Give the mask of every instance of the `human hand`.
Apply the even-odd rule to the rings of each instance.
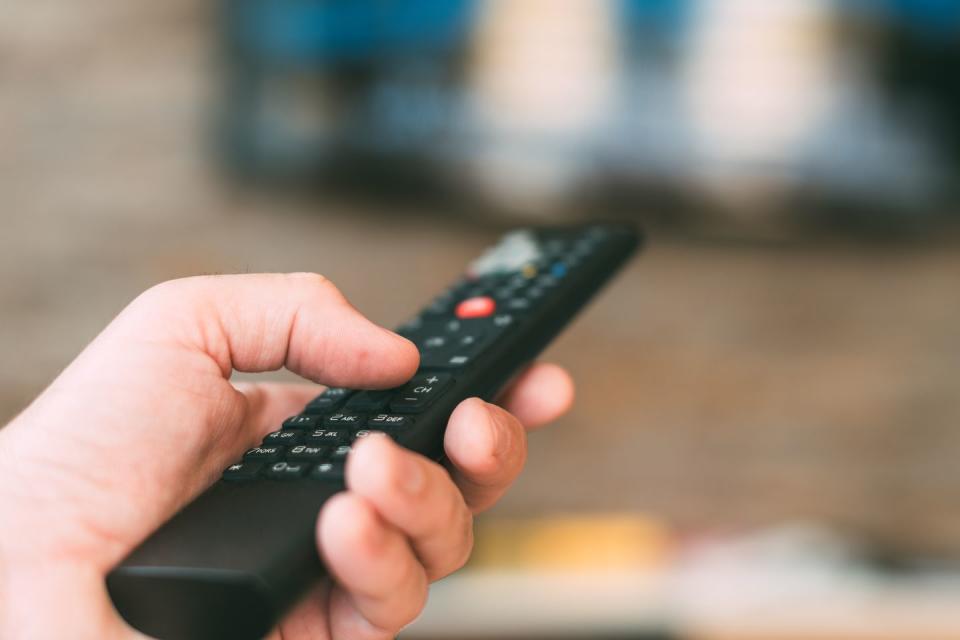
[[[403,383],[418,367],[418,353],[410,342],[365,320],[326,279],[312,274],[198,277],[166,283],[149,290],[126,308],[30,406],[0,433],[0,638],[137,638],[114,610],[104,586],[104,575],[155,529],[217,479],[226,466],[321,391],[313,385],[231,384],[232,371],[261,372],[285,367],[317,383],[358,388],[389,388]],[[445,437],[448,470],[381,437],[364,438],[351,453],[345,474],[348,490],[329,500],[319,514],[316,532],[319,551],[336,582],[323,581],[291,611],[271,637],[284,639],[373,640],[392,637],[422,610],[429,583],[461,567],[472,547],[472,515],[494,504],[520,472],[526,457],[525,428],[536,428],[560,416],[573,400],[570,377],[557,366],[538,364],[524,372],[500,399],[505,409],[472,398],[461,403],[451,417]]]

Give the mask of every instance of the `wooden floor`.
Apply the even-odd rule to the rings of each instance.
[[[806,242],[788,248],[704,243],[654,235],[649,250],[547,354],[571,368],[581,388],[576,410],[553,429],[534,435],[528,472],[499,509],[504,514],[595,510],[656,512],[681,527],[728,528],[800,519],[818,519],[898,548],[960,555],[960,255],[957,244],[874,246]],[[51,14],[29,0],[11,0],[2,11],[16,20],[1,19],[0,188],[4,200],[0,238],[0,421],[13,416],[139,291],[160,280],[199,273],[318,270],[335,279],[359,308],[386,325],[402,319],[455,274],[466,259],[497,236],[491,225],[426,210],[416,215],[314,202],[285,202],[239,194],[216,179],[204,150],[205,100],[211,83],[202,6],[181,1],[147,6],[107,0],[81,6],[63,1]]]

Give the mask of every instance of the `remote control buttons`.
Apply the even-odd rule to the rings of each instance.
[[[288,450],[287,457],[289,460],[308,461],[314,461],[321,460],[329,449],[326,447],[320,446],[301,445],[292,447]]]
[[[488,296],[476,296],[462,301],[457,306],[455,312],[457,318],[463,319],[482,318],[491,316],[496,310],[496,303],[494,299]]]
[[[357,394],[350,398],[346,405],[348,409],[359,411],[374,411],[382,409],[385,406],[393,392],[392,390],[378,390],[374,391],[364,391]]]
[[[303,434],[297,430],[282,430],[273,432],[264,437],[262,445],[266,447],[277,445],[292,445],[299,444]]]
[[[300,414],[291,417],[284,421],[282,425],[283,429],[309,429],[319,427],[322,419],[321,416],[315,415]]]
[[[431,336],[424,339],[423,344],[423,349],[436,349],[445,347],[447,344],[447,337],[442,335],[437,336]]]
[[[340,445],[333,450],[328,456],[330,460],[336,462],[340,461],[344,461],[349,455],[351,451],[351,445]]]
[[[265,436],[260,446],[247,452],[242,461],[230,466],[223,474],[224,480],[251,480],[257,478],[293,479],[306,476],[322,480],[342,480],[344,463],[357,439],[380,431],[396,438],[411,428],[414,414],[424,410],[454,382],[451,373],[474,363],[491,344],[523,322],[528,315],[546,302],[605,239],[599,232],[574,238],[549,238],[541,241],[537,252],[521,251],[521,245],[511,246],[485,269],[463,278],[433,300],[429,306],[398,331],[417,345],[421,355],[420,373],[400,388],[385,390],[355,390],[338,387],[329,388],[311,401],[300,414],[286,419],[281,429]]]
[[[267,447],[256,447],[247,451],[244,456],[244,460],[255,460],[265,462],[272,462],[278,460],[283,452],[283,448],[278,446],[271,446]]]
[[[395,395],[390,404],[391,410],[401,413],[408,413],[420,411],[436,398],[451,381],[451,374],[439,373],[417,375]]]
[[[554,275],[546,274],[539,277],[536,281],[536,285],[543,288],[551,288],[555,286],[559,283],[558,279],[553,276]]]
[[[383,431],[395,431],[407,427],[412,423],[412,419],[406,416],[401,415],[383,414],[378,414],[369,418],[367,422],[368,428]]]
[[[266,474],[270,478],[282,480],[292,480],[297,479],[305,475],[309,467],[308,463],[298,462],[276,462],[268,467]]]
[[[342,481],[344,477],[344,464],[341,462],[329,462],[316,465],[309,475],[311,479],[323,481]]]
[[[348,431],[339,429],[317,429],[307,434],[306,443],[313,445],[337,445],[344,441],[348,435]]]
[[[514,312],[523,312],[529,310],[531,307],[531,301],[525,298],[514,298],[507,301],[506,306],[507,309]]]
[[[331,411],[339,407],[353,392],[349,389],[337,387],[327,389],[307,405],[304,412],[309,414],[320,413]]]
[[[324,420],[324,426],[331,428],[359,428],[363,426],[365,419],[363,416],[351,413],[337,413],[326,416]]]
[[[462,367],[472,360],[482,349],[492,335],[476,327],[472,327],[457,335],[452,339],[450,348],[438,353],[425,353],[421,360],[421,366],[425,368],[437,368],[446,369]],[[481,321],[489,326],[490,320]]]
[[[263,468],[263,463],[257,462],[241,462],[230,465],[225,471],[223,475],[223,480],[236,481],[254,480]]]
[[[456,354],[449,357],[444,366],[448,368],[458,368],[463,366],[467,364],[472,359],[471,356],[462,354]]]

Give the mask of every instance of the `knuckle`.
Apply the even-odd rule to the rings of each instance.
[[[132,308],[152,310],[165,309],[171,306],[178,307],[186,303],[194,303],[205,298],[211,287],[217,286],[227,278],[236,277],[227,275],[200,275],[167,280],[153,285],[138,295],[131,304]]]
[[[374,500],[402,495],[399,488],[404,478],[403,456],[409,455],[406,451],[395,449],[388,437],[376,434],[362,440],[351,454],[356,461],[358,488],[362,494]],[[351,462],[348,458],[348,467]]]
[[[163,304],[172,297],[175,298],[183,294],[189,284],[190,278],[181,278],[161,282],[150,287],[138,295],[133,301],[132,306],[136,308],[149,308]]]
[[[411,554],[405,561],[392,563],[393,571],[384,578],[377,591],[389,604],[388,620],[383,621],[387,627],[398,629],[408,624],[417,617],[425,605],[426,599],[427,578],[424,568]],[[385,571],[390,568],[384,567]]]
[[[423,572],[419,571],[415,578],[416,582],[410,586],[407,592],[406,606],[397,611],[397,620],[394,626],[397,631],[413,622],[420,614],[426,606],[428,595],[428,583]]]
[[[296,272],[294,273],[286,274],[286,278],[296,285],[304,286],[309,290],[311,295],[322,295],[328,297],[343,298],[343,295],[333,282],[327,277],[321,274],[312,272]]]
[[[349,510],[351,511],[350,515],[355,521],[353,536],[365,546],[370,551],[379,552],[378,547],[382,546],[380,533],[382,526],[374,509],[362,498],[352,495]]]
[[[434,507],[429,510],[433,517],[430,519],[431,529],[438,531],[444,531],[452,523],[458,522],[462,517],[462,513],[466,511],[462,495],[447,471],[435,463],[430,462],[428,476],[430,484],[438,489],[430,492],[430,499]]]
[[[372,527],[374,523],[370,510],[367,506],[366,502],[354,493],[348,490],[336,494],[327,500],[320,513],[319,524],[325,538],[329,536],[336,538],[347,536],[354,536],[362,538]],[[349,528],[344,526],[349,523]]]
[[[464,502],[458,491],[454,490],[446,502],[446,504],[441,522],[443,527],[447,527],[451,523],[455,524],[457,527],[456,533],[461,533],[462,527],[465,517],[469,516],[469,512],[466,507]]]
[[[441,545],[444,550],[443,561],[432,567],[428,576],[431,581],[440,579],[462,568],[468,561],[472,553],[474,543],[473,516],[462,499],[459,504],[454,504],[453,511],[443,522],[440,534],[443,538]]]
[[[197,289],[197,284],[201,277],[191,277],[168,280],[154,285],[139,294],[128,306],[120,318],[132,318],[134,322],[156,322],[165,323],[169,322],[175,325],[183,320],[183,310],[199,308]]]
[[[461,520],[460,542],[459,547],[460,552],[455,559],[447,573],[452,573],[464,567],[472,554],[474,543],[473,519],[472,515],[465,509],[465,513]]]

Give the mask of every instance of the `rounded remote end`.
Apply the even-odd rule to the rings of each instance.
[[[239,572],[221,571],[200,571],[185,569],[145,567],[119,567],[108,575],[107,588],[120,615],[133,627],[161,640],[215,640],[220,639],[241,640],[262,638],[269,632],[277,616],[276,606],[270,600],[268,590],[253,576]]]

